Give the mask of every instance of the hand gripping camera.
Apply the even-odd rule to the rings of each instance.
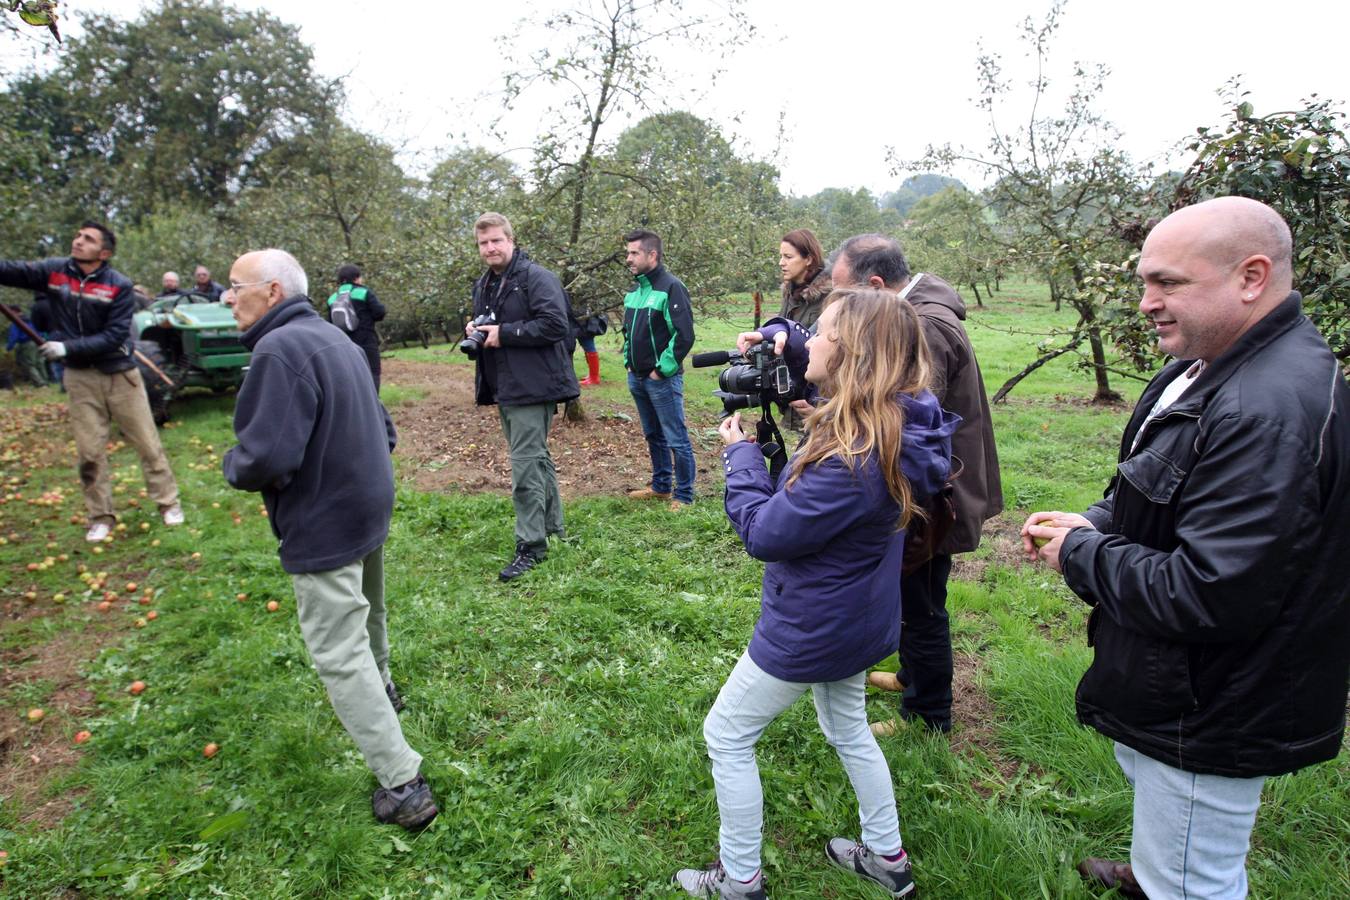
[[[763,416],[756,426],[757,441],[763,454],[770,462],[770,473],[775,479],[787,462],[785,443],[772,414],[772,408],[775,404],[784,412],[790,402],[803,396],[804,381],[793,378],[790,368],[783,357],[775,355],[773,342],[763,341],[743,353],[736,351],[719,351],[694,355],[691,362],[695,368],[729,364],[718,376],[719,389],[713,393],[722,400],[724,419],[740,409],[758,406]]]
[[[476,360],[480,354],[487,337],[487,332],[480,330],[476,330],[458,344],[458,349],[471,360]],[[473,319],[469,324],[476,328],[483,325],[496,324],[495,312],[488,312]]]

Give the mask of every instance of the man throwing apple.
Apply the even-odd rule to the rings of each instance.
[[[246,254],[233,263],[226,298],[252,357],[235,406],[234,427],[239,443],[224,455],[224,476],[234,488],[261,492],[278,545],[282,567],[292,577],[302,635],[337,715],[380,783],[371,801],[378,820],[418,830],[439,813],[431,790],[419,771],[422,758],[405,740],[396,715],[404,705],[389,676],[382,548],[388,534],[395,494],[391,454],[396,439],[393,424],[380,402],[363,351],[338,328],[320,318],[309,300],[307,275],[291,254],[271,248]]]
[[[1175,358],[1146,388],[1124,434],[1117,470],[1103,499],[1081,515],[1036,511],[1021,529],[1025,552],[1062,573],[1069,587],[1092,608],[1086,628],[1095,656],[1077,690],[1077,718],[1115,741],[1115,756],[1135,791],[1130,864],[1088,858],[1078,866],[1083,876],[1138,898],[1241,898],[1248,892],[1245,861],[1265,779],[1336,757],[1344,734],[1350,662],[1350,434],[1350,393],[1338,362],[1293,293],[1291,232],[1275,210],[1248,198],[1224,197],[1179,210],[1157,224],[1145,242],[1137,271],[1144,287],[1140,308],[1152,323],[1163,351]]]

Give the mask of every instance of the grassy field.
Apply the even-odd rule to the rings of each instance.
[[[368,808],[373,781],[333,715],[298,634],[293,598],[256,496],[231,491],[219,475],[219,457],[231,443],[231,398],[198,397],[163,434],[184,494],[189,526],[167,531],[139,503],[140,471],[130,450],[114,454],[125,532],[95,555],[70,519],[82,511],[60,417],[33,405],[56,395],[26,392],[0,402],[6,430],[0,449],[0,572],[11,615],[0,627],[0,736],[8,795],[0,797],[0,896],[339,897],[668,897],[671,871],[714,858],[717,811],[699,726],[756,620],[760,566],[742,552],[708,483],[694,509],[679,517],[605,497],[568,503],[569,538],[540,569],[510,587],[495,580],[512,541],[509,497],[400,492],[387,554],[394,675],[410,706],[400,719],[442,804],[442,815],[420,836],[375,824]],[[1073,721],[1073,687],[1088,661],[1083,608],[1054,574],[1017,563],[997,533],[961,569],[950,600],[960,669],[957,730],[950,741],[906,730],[884,741],[923,898],[1091,897],[1072,869],[1081,855],[1123,855],[1130,839],[1130,794],[1104,739]],[[1009,525],[1032,508],[1080,509],[1101,495],[1128,409],[1089,406],[1090,378],[1062,358],[1024,382],[995,414]],[[769,729],[758,751],[766,796],[765,870],[773,898],[872,898],[883,894],[824,864],[824,840],[857,832],[856,808],[845,775],[803,700]],[[1269,782],[1249,861],[1253,897],[1350,897],[1350,761],[1340,760]],[[1012,283],[968,322],[991,392],[1033,357],[1036,330],[1057,320],[1041,288]],[[715,419],[711,372],[687,376],[691,426],[706,439]],[[700,323],[699,351],[728,347],[749,316]],[[601,404],[624,402],[616,340],[607,334]],[[397,419],[422,393],[388,383],[383,392]],[[404,358],[462,366],[447,348],[399,350]],[[869,698],[873,718],[893,716],[892,697]],[[62,654],[82,660],[73,678],[51,662]],[[107,588],[121,594],[107,613],[95,608]],[[36,725],[24,717],[33,706],[52,710]]]

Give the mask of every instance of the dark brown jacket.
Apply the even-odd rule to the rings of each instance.
[[[948,283],[931,274],[917,272],[911,282],[912,288],[906,296],[919,315],[933,360],[933,382],[930,387],[945,409],[962,417],[963,421],[952,440],[953,474],[960,473],[953,482],[957,520],[939,550],[947,554],[972,551],[978,547],[983,522],[1004,510],[1000,473],[987,394],[974,351],[961,323],[967,317],[964,302]]]
[[[812,279],[800,285],[789,282],[783,283],[782,302],[778,316],[800,323],[804,328],[810,329],[819,317],[822,310],[823,302],[833,289],[829,272],[822,268]]]

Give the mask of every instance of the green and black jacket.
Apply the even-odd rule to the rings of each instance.
[[[636,276],[636,288],[625,297],[623,326],[624,340],[624,359],[627,369],[643,377],[656,370],[663,377],[670,377],[683,371],[681,363],[693,345],[695,334],[689,295],[685,286],[661,264],[650,272]]]
[[[351,333],[352,340],[358,343],[376,342],[375,324],[384,319],[387,313],[385,306],[377,299],[374,292],[365,286],[345,283],[329,297],[325,306],[325,317],[331,321],[331,308],[337,297],[342,291],[350,289],[350,297],[357,314],[357,330]]]

